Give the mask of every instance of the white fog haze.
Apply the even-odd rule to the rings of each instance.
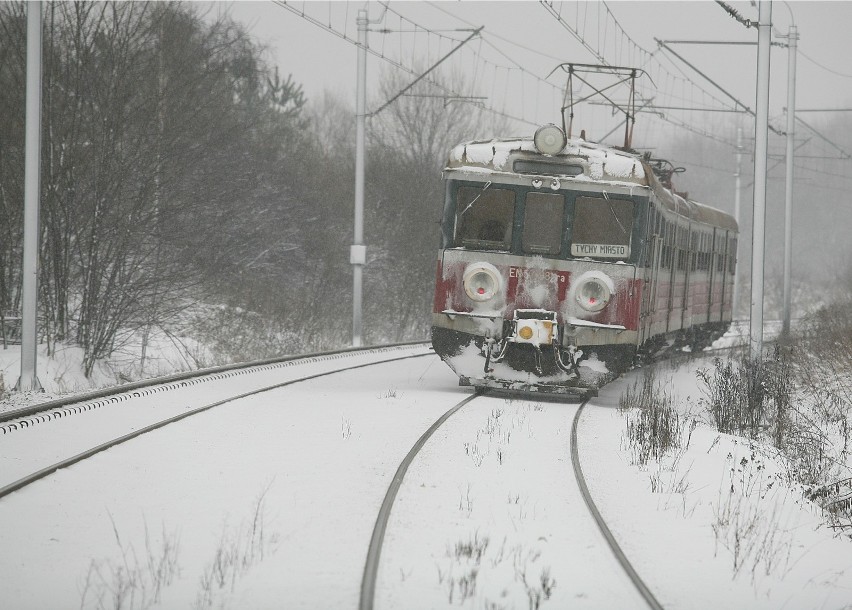
[[[0,15],[0,610],[471,609],[852,610],[852,144],[852,0],[324,1],[2,0]],[[769,49],[768,87],[760,90],[758,36]],[[758,125],[759,100],[768,96],[768,125]],[[765,181],[765,216],[753,217]]]

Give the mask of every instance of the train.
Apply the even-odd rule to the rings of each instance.
[[[432,346],[458,376],[460,385],[530,393],[595,395],[601,386],[633,365],[638,358],[668,349],[700,349],[724,333],[731,323],[738,234],[737,220],[725,212],[693,200],[673,187],[672,178],[681,168],[630,149],[567,137],[565,128],[550,124],[538,128],[532,137],[466,142],[453,148],[442,173],[445,189],[431,328]]]

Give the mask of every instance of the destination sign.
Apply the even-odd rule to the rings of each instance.
[[[574,243],[571,247],[571,252],[572,256],[583,257],[598,257],[621,258],[625,258],[629,257],[630,249],[628,245],[600,244],[582,244]]]

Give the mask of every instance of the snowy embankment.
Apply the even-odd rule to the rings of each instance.
[[[436,357],[425,357],[381,368],[371,367],[270,392],[193,417],[110,450],[0,500],[0,520],[16,526],[0,530],[0,599],[14,608],[107,608],[275,608],[355,608],[373,522],[394,471],[420,434],[445,411],[468,394]],[[579,405],[485,396],[459,411],[433,436],[411,466],[393,508],[380,567],[376,608],[549,608],[632,608],[643,607],[600,538],[577,493],[570,460],[570,426]],[[850,542],[825,525],[822,514],[789,479],[784,462],[770,447],[713,431],[705,423],[689,428],[681,447],[641,466],[628,440],[626,414],[618,411],[619,397],[642,378],[638,369],[609,385],[583,409],[579,426],[579,455],[592,495],[630,561],[665,608],[844,608],[849,604],[852,581]],[[671,394],[680,413],[702,419],[696,369],[712,365],[708,358],[656,366],[656,378]]]
[[[53,352],[48,356],[46,344],[39,344],[37,352],[37,377],[43,388],[42,392],[11,392],[21,374],[20,345],[9,344],[5,349],[0,344],[0,413],[59,398],[103,388],[109,388],[136,380],[164,376],[178,372],[196,370],[205,359],[198,355],[206,351],[197,342],[185,339],[186,343],[173,336],[161,332],[150,336],[145,366],[141,368],[141,348],[138,338],[113,354],[108,360],[98,362],[88,379],[83,372],[83,350],[77,346],[58,343],[54,345]]]
[[[580,457],[592,494],[627,555],[666,608],[760,608],[773,609],[848,608],[852,595],[852,542],[829,527],[820,509],[805,498],[803,488],[791,481],[785,461],[772,446],[717,432],[703,422],[685,430],[683,446],[640,467],[626,437],[625,415],[617,410],[620,396],[642,377],[639,369],[607,386],[581,420]],[[712,367],[710,359],[700,357],[673,368],[667,363],[658,364],[656,378],[671,394],[681,416],[701,419],[700,394],[696,381],[698,369]]]

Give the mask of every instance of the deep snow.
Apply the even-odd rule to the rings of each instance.
[[[0,597],[9,608],[77,608],[94,606],[99,597],[110,609],[119,583],[126,587],[125,607],[148,607],[355,608],[369,536],[384,492],[405,453],[430,424],[470,391],[458,388],[453,373],[434,356],[340,374],[265,393],[179,422],[60,472],[0,501]],[[412,464],[391,515],[378,581],[377,608],[528,608],[537,595],[542,607],[632,608],[643,607],[604,546],[576,493],[570,461],[569,431],[576,404],[528,401],[489,396],[474,401],[447,421]],[[580,460],[593,495],[628,558],[666,608],[845,608],[852,599],[850,542],[824,525],[819,509],[803,498],[802,490],[787,484],[783,462],[770,448],[697,426],[686,449],[646,466],[635,465],[625,439],[625,415],[617,411],[618,397],[644,373],[636,369],[607,386],[583,411],[579,428]],[[42,423],[41,442],[28,450],[19,445],[24,436],[0,438],[4,480],[58,452],[72,450],[105,414],[99,411],[65,421],[63,430]],[[659,364],[656,373],[684,412],[699,413],[696,369],[709,366],[708,358],[695,358],[679,365]],[[132,428],[163,406],[163,396],[127,402],[116,421]],[[226,384],[208,384],[170,400],[173,409],[218,397]],[[162,575],[172,565],[171,583],[158,592],[146,564],[149,557]]]

